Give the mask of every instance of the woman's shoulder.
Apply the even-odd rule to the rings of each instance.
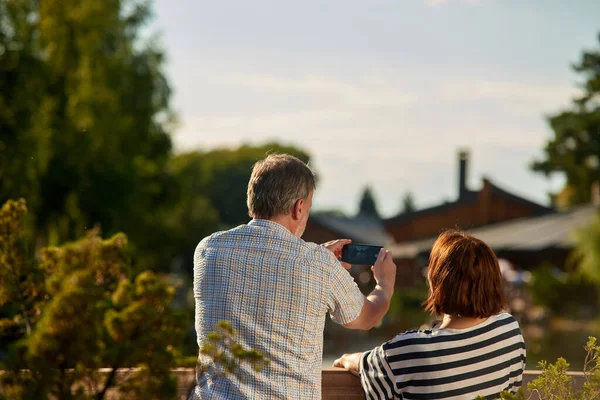
[[[441,329],[437,328],[438,324],[433,323],[431,328],[409,330],[398,334],[383,345],[383,349],[397,348],[406,346],[423,345],[473,338],[482,334],[489,334],[496,330],[498,333],[507,329],[519,329],[518,321],[509,312],[501,312],[491,316],[485,321],[468,329]]]
[[[513,315],[508,312],[503,311],[490,317],[490,318],[493,322],[493,323],[501,325],[514,325],[519,326],[519,324],[517,320]]]
[[[413,329],[398,334],[388,341],[382,345],[384,350],[392,348],[397,348],[405,346],[409,346],[419,344],[424,344],[428,342],[436,333],[436,329]]]

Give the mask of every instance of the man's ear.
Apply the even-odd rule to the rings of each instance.
[[[292,211],[292,218],[296,220],[300,220],[302,216],[302,214],[306,205],[304,199],[298,199],[294,204]]]

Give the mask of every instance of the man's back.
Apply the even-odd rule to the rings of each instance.
[[[267,220],[253,220],[252,222],[229,231],[215,234],[203,240],[197,247],[194,262],[194,293],[196,300],[196,329],[200,346],[220,319],[229,321],[238,332],[238,342],[246,348],[255,348],[271,361],[269,366],[259,373],[254,372],[251,367],[241,364],[234,377],[209,375],[199,376],[196,398],[229,399],[238,397],[260,399],[279,398],[311,399],[320,397],[323,330],[326,314],[328,310],[337,323],[345,324],[355,319],[360,313],[364,299],[350,276],[339,264],[331,252],[323,247],[302,241],[281,225]]]

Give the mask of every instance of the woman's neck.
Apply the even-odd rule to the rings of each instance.
[[[457,315],[451,315],[445,314],[442,322],[439,326],[439,329],[462,329],[469,328],[478,324],[488,319],[486,318],[479,318],[465,317]]]

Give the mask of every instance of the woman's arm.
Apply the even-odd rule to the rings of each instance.
[[[359,376],[361,380],[361,386],[367,398],[378,400],[390,400],[401,399],[402,395],[398,391],[395,384],[395,377],[388,363],[382,345],[372,350],[362,353],[345,354],[334,362],[333,366],[345,368],[355,375]]]

